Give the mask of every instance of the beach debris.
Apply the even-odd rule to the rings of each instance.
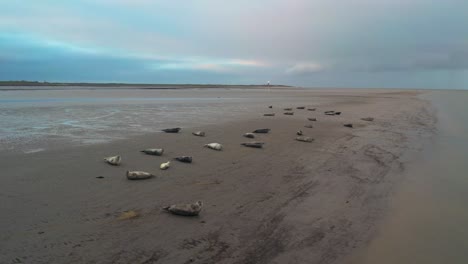
[[[203,146],[214,150],[221,151],[223,147],[221,144],[217,143],[208,143],[210,144],[206,144]]]
[[[240,144],[247,147],[256,148],[262,148],[265,143],[261,142],[248,142],[244,143],[242,143]]]
[[[303,136],[299,136],[295,138],[295,140],[303,142],[307,142],[309,143],[313,141],[315,139],[310,138],[312,137]]]
[[[193,135],[203,137],[205,136],[205,132],[203,131],[195,131],[197,132],[192,132]]]
[[[361,120],[370,122],[374,121],[374,118],[372,117],[364,117],[366,118],[361,118]]]
[[[170,166],[170,161],[169,161],[165,163],[162,163],[160,166],[160,168],[161,170],[165,170],[169,168]]]
[[[294,115],[294,112],[284,112],[284,115]]]
[[[309,124],[304,126],[306,128],[313,128],[313,125]]]
[[[255,138],[255,135],[252,133],[246,133],[242,135],[245,137],[248,138]]]
[[[115,166],[119,166],[121,163],[121,156],[119,155],[115,156],[113,156],[104,158],[104,161],[111,165]]]
[[[270,104],[269,108],[273,108],[272,104],[271,106]]]
[[[252,132],[253,133],[269,133],[270,129],[269,128],[265,128],[263,129],[257,129]]]
[[[124,220],[133,219],[139,217],[139,215],[136,211],[130,210],[128,211],[126,211],[122,213],[121,214],[118,218],[120,220]]]
[[[127,179],[130,180],[139,180],[148,179],[153,177],[156,176],[152,174],[147,172],[141,171],[127,171],[126,174]]]
[[[291,108],[285,108],[282,110],[287,111],[291,111],[293,109]]]
[[[324,111],[325,115],[335,115],[335,111],[325,111],[325,113]]]
[[[353,124],[349,123],[343,125],[346,127],[353,128]]]
[[[192,157],[190,156],[180,156],[173,159],[175,159],[175,160],[186,163],[192,163]]]
[[[295,133],[299,136],[302,136],[303,134],[302,130],[299,130]]]
[[[308,118],[309,121],[317,121],[317,118]]]
[[[311,111],[316,111],[316,108],[309,108],[306,110]]]
[[[265,116],[275,116],[275,113],[267,113],[265,114],[263,115]]]
[[[148,155],[161,156],[163,154],[164,150],[165,149],[159,148],[152,148],[143,150],[139,151],[142,152]]]
[[[169,128],[167,129],[162,129],[163,132],[170,133],[177,133],[182,129],[180,128]]]
[[[202,201],[198,201],[190,204],[176,204],[164,207],[163,210],[164,210],[176,215],[187,216],[198,216],[202,208]]]
[[[296,109],[305,109],[305,106],[299,106],[301,107],[296,107]]]

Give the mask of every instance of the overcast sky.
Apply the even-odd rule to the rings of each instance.
[[[420,88],[468,88],[468,0],[237,0],[233,1],[209,0],[76,0],[72,1],[44,0],[17,1],[2,1],[0,8],[0,80],[80,81],[88,82],[189,83],[260,84],[268,82],[313,87],[397,87]]]

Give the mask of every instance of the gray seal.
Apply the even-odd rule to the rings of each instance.
[[[149,149],[141,150],[140,152],[144,153],[148,155],[161,156],[163,154],[164,150],[165,149],[159,148],[161,149],[157,148],[153,148]]]
[[[305,142],[309,143],[313,141],[315,139],[313,139],[309,137],[303,136],[298,136],[300,137],[296,137],[295,141],[296,139],[296,141]]]
[[[182,129],[180,128],[168,128],[166,129],[162,129],[163,132],[170,133],[177,133]]]
[[[203,205],[201,201],[199,201],[189,204],[176,204],[164,207],[163,210],[164,210],[176,215],[187,216],[195,216],[199,215]]]
[[[153,177],[156,176],[152,174],[147,172],[141,171],[127,171],[126,174],[127,179],[130,180],[139,180],[148,179]]]
[[[267,128],[263,129],[257,129],[252,132],[253,133],[257,133],[264,134],[269,133],[271,129]]]
[[[261,142],[248,142],[246,143],[242,143],[240,144],[246,147],[257,148],[262,148],[265,143]]]

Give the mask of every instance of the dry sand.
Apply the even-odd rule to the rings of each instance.
[[[261,113],[253,112],[250,119],[235,120],[217,125],[183,130],[178,134],[157,133],[106,144],[68,148],[64,146],[56,150],[24,155],[1,155],[1,176],[0,263],[346,263],[351,252],[367,245],[387,207],[388,200],[401,178],[401,172],[433,131],[434,120],[429,103],[417,98],[418,91],[375,92],[363,90],[346,93],[320,91],[308,92],[303,96],[341,97],[341,103],[318,106],[317,111],[295,110],[295,116],[285,116],[279,107],[267,108]],[[161,207],[171,204],[197,201],[204,201],[204,207],[199,217],[181,217],[162,212]],[[271,128],[271,133],[259,135],[255,140],[265,142],[264,149],[245,148],[239,143],[252,141],[241,135],[258,128]],[[159,177],[141,181],[128,181],[125,177],[126,170],[142,170],[155,173]],[[178,155],[193,155],[193,164],[186,164],[174,161],[166,172],[159,170],[159,165]],[[121,154],[124,162],[118,168],[105,164],[102,157]],[[150,147],[162,147],[167,151],[160,157],[144,155],[138,151]],[[316,140],[312,143],[294,141],[298,129]],[[224,151],[207,150],[202,145],[216,141],[224,145]],[[137,218],[122,219],[121,214],[130,210],[138,212]],[[194,137],[191,131],[206,130],[207,137]],[[325,116],[325,110],[343,111],[340,116]],[[359,118],[374,116],[375,122],[365,122]],[[276,117],[262,117],[267,112],[276,112]],[[343,127],[343,123],[354,123],[354,128]],[[317,117],[317,122],[308,121],[307,117]],[[315,128],[304,128],[311,123]]]

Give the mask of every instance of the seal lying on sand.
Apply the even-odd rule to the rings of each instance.
[[[287,111],[291,111],[293,109],[291,108],[285,108],[282,110]]]
[[[217,143],[208,143],[210,144],[206,144],[203,146],[214,150],[220,151],[221,149],[222,151],[223,146],[221,144]]]
[[[163,132],[170,133],[177,133],[182,129],[180,128],[169,128],[167,129],[162,129]]]
[[[364,117],[366,118],[361,118],[361,120],[370,122],[374,121],[374,118],[372,117]]]
[[[284,115],[294,115],[294,112],[284,112]]]
[[[120,165],[121,161],[121,156],[117,155],[117,156],[108,157],[104,158],[104,161],[111,165],[118,166]]]
[[[263,115],[265,116],[275,116],[275,113],[267,113],[265,114]]]
[[[297,107],[296,109],[305,109],[305,106],[299,106],[301,107]]]
[[[309,137],[303,136],[299,136],[298,138],[297,136],[295,140],[303,142],[307,142],[309,143],[313,141],[315,139],[313,139]]]
[[[245,143],[241,143],[241,145],[248,147],[255,148],[262,148],[265,143],[261,142],[249,142]]]
[[[306,110],[311,111],[316,111],[316,108],[309,108]]]
[[[160,166],[160,168],[161,170],[165,170],[169,168],[170,166],[170,161],[169,161],[165,163],[162,163]]]
[[[335,115],[335,111],[325,111],[325,113],[324,111],[325,115]]]
[[[317,121],[317,118],[308,118],[309,121]]]
[[[264,128],[266,129],[257,129],[252,132],[253,133],[269,133],[270,129],[268,128]]]
[[[204,137],[205,136],[205,132],[201,131],[194,131],[196,132],[192,132],[192,135],[199,137]]]
[[[295,133],[299,136],[302,136],[303,134],[302,130],[299,130]]]
[[[153,148],[151,149],[147,149],[140,151],[142,152],[149,155],[161,156],[163,154],[164,150],[164,149],[160,148],[162,149]]]
[[[269,108],[272,108],[274,106],[270,105]]]
[[[192,132],[193,135],[203,137],[205,136],[205,132],[201,131],[195,131],[197,132]]]
[[[310,125],[306,125],[303,127],[308,128],[313,128],[313,125],[308,124]]]
[[[246,133],[242,135],[245,137],[248,138],[255,138],[255,135],[252,133]]]
[[[191,204],[177,204],[168,206],[163,208],[163,210],[165,210],[171,213],[176,215],[187,216],[198,216],[202,208],[202,204],[201,200],[196,202]]]
[[[344,124],[345,127],[353,128],[353,124],[349,123],[348,124]]]
[[[180,156],[173,159],[180,161],[181,162],[188,163],[192,163],[192,157],[190,156]]]
[[[127,171],[126,174],[127,179],[130,180],[141,180],[150,178],[156,176],[152,174],[147,172],[141,171]]]
[[[335,115],[341,115],[341,112],[335,112]]]

